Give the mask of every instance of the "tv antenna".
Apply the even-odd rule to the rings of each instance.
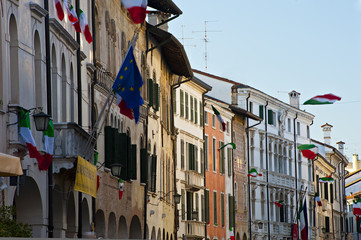
[[[184,46],[192,46],[196,47],[196,45],[186,45],[184,44],[184,40],[192,39],[194,38],[188,38],[184,37],[184,27],[186,27],[186,25],[181,25],[182,31],[182,37],[181,38],[183,47]]]
[[[205,26],[204,31],[192,31],[192,33],[199,32],[203,32],[204,34],[204,38],[202,40],[204,41],[205,45],[205,72],[207,72],[207,44],[209,41],[207,33],[212,32],[222,32],[219,30],[214,30],[210,31],[208,30],[207,32],[207,23],[212,22],[218,22],[216,21],[206,21],[208,20],[204,21],[205,25],[203,26]]]

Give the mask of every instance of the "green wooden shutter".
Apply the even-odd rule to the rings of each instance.
[[[185,93],[185,118],[188,119],[189,119],[189,110],[188,97],[188,93]]]
[[[195,170],[194,155],[194,145],[189,143],[188,144],[188,169],[191,170]]]
[[[198,147],[196,146],[194,146],[194,169],[197,173],[198,171]]]
[[[201,126],[205,125],[203,123],[204,120],[203,117],[203,110],[202,103],[200,100],[199,104],[200,118],[200,120],[199,125]]]
[[[208,225],[210,223],[210,219],[209,204],[209,190],[205,190],[205,220]]]
[[[234,207],[234,196],[228,195],[229,207],[229,227],[234,227],[235,225],[235,215],[234,210],[235,212]]]
[[[114,146],[113,131],[111,127],[109,126],[105,126],[104,130],[105,136],[105,157],[105,167],[110,168],[110,164],[111,165],[114,158],[114,150],[113,152]]]
[[[232,174],[232,150],[231,148],[227,148],[227,153],[228,169],[228,176],[231,176]]]
[[[184,169],[184,157],[185,151],[184,153],[185,149],[184,140],[181,140],[181,169]]]
[[[197,124],[198,122],[198,103],[196,98],[194,98],[194,106],[195,110],[194,123]]]
[[[184,189],[181,189],[181,212],[182,210],[181,214],[182,220],[185,220],[185,193]]]
[[[223,227],[225,225],[224,216],[224,193],[221,193],[221,226]]]
[[[204,200],[205,202],[204,195],[201,195],[201,221],[203,221],[204,223],[205,219],[205,204]]]
[[[187,211],[187,220],[192,220],[192,203],[193,195],[192,193],[187,191],[186,193],[187,201],[187,207],[186,205]]]
[[[141,161],[141,183],[147,183],[148,177],[148,159],[149,153],[148,155],[147,149],[140,149]]]
[[[157,157],[156,155],[152,155],[152,159],[151,176],[151,191],[154,192],[156,191],[156,179],[157,161]]]
[[[214,225],[217,225],[218,224],[217,217],[218,217],[217,214],[217,192],[213,192],[213,212],[214,220],[213,218],[214,222]]]
[[[200,150],[200,157],[201,161],[200,162],[200,166],[201,174],[204,174],[204,152],[202,148]]]
[[[184,117],[184,94],[183,90],[180,90],[180,116],[183,117]]]
[[[156,83],[155,82],[153,88],[154,96],[153,107],[157,112],[159,109],[159,97],[160,99],[159,90],[159,85]]]
[[[194,120],[194,109],[193,100],[193,96],[190,96],[190,116],[191,114],[190,119],[192,123]]]
[[[197,192],[195,195],[195,205],[196,205],[195,209],[198,214],[197,213],[197,217],[196,221],[199,221],[200,212],[199,209],[199,195]]]
[[[263,105],[259,105],[259,117],[262,119],[264,119],[264,106]]]
[[[137,179],[137,146],[135,144],[131,144],[130,149],[130,153],[128,159],[129,170],[128,172],[129,178],[134,180]]]
[[[152,106],[153,104],[153,80],[151,79],[147,79],[148,93],[148,100],[149,106]]]
[[[120,162],[122,165],[121,173],[121,177],[123,180],[127,180],[129,179],[128,172],[128,159],[129,151],[128,140],[128,136],[124,133],[119,133],[117,134],[116,143],[116,148],[119,149],[119,156]]]
[[[272,110],[268,110],[268,117],[267,115],[268,119],[268,124],[273,125],[274,121],[273,116],[273,111]]]

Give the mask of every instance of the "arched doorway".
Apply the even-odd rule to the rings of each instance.
[[[155,227],[153,227],[152,230],[151,236],[151,240],[156,240],[156,234]]]
[[[105,219],[104,212],[101,210],[97,210],[95,217],[95,229],[96,237],[99,238],[105,238]]]
[[[119,219],[118,231],[118,235],[120,239],[128,239],[127,226],[126,220],[124,216],[121,216]]]
[[[161,240],[161,232],[160,228],[158,229],[157,240]]]
[[[36,238],[47,237],[47,226],[45,225],[44,218],[43,214],[42,201],[39,189],[34,179],[30,177],[26,177],[25,185],[19,187],[19,196],[15,193],[14,202],[13,204],[16,208],[16,218],[17,222],[25,223],[30,225],[32,229],[32,236]]]
[[[19,66],[18,55],[19,49],[18,32],[17,23],[14,15],[11,15],[9,24],[10,46],[10,61],[9,61],[11,85],[11,103],[15,104],[19,104],[20,99],[20,95],[19,95],[22,89],[23,88],[19,88]]]
[[[74,192],[71,192],[67,201],[67,211],[66,209],[67,215],[67,223],[66,234],[66,238],[75,238],[76,236],[77,231],[76,226],[76,216],[75,203]]]
[[[134,215],[132,219],[129,230],[129,239],[142,239],[142,233],[140,221],[138,217],[138,216]]]
[[[116,237],[116,218],[114,213],[112,211],[109,216],[108,225],[108,234],[107,238],[111,239],[115,239]]]
[[[247,240],[246,232],[245,234],[244,232],[243,239],[243,240]]]
[[[89,232],[90,232],[90,222],[89,207],[88,202],[86,198],[84,198],[82,202],[82,233]]]

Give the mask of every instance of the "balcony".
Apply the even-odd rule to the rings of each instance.
[[[277,222],[272,222],[271,225],[271,234],[284,235],[290,235],[292,227],[292,225],[291,223]]]
[[[90,134],[88,133],[77,124],[70,122],[63,123],[54,123],[54,154],[53,158],[54,162],[54,172],[59,173],[61,168],[70,169],[74,167],[74,162],[80,154],[81,157],[86,150],[85,148],[87,144]],[[94,142],[92,142],[87,152],[86,160],[93,162],[94,154]]]
[[[103,88],[107,91],[107,93],[111,91],[114,81],[114,79],[111,75],[110,77],[110,72],[107,72],[107,70],[101,67],[97,66],[96,68],[97,72],[97,84]]]
[[[285,188],[292,189],[296,188],[295,187],[295,181],[294,177],[293,177],[286,175],[274,172],[269,172],[269,182],[273,185],[281,186]]]
[[[191,170],[187,170],[186,172],[185,170],[185,185],[187,190],[192,191],[198,191],[203,188],[202,179],[203,181],[203,175],[195,171]]]
[[[205,223],[201,222],[193,221],[186,221],[186,230],[185,228],[186,233],[185,234],[187,238],[192,239],[200,239],[204,237],[205,233]]]

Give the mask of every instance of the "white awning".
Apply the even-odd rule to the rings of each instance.
[[[2,153],[0,153],[0,176],[16,176],[23,175],[22,167],[21,166],[20,159],[21,158],[10,155]]]

